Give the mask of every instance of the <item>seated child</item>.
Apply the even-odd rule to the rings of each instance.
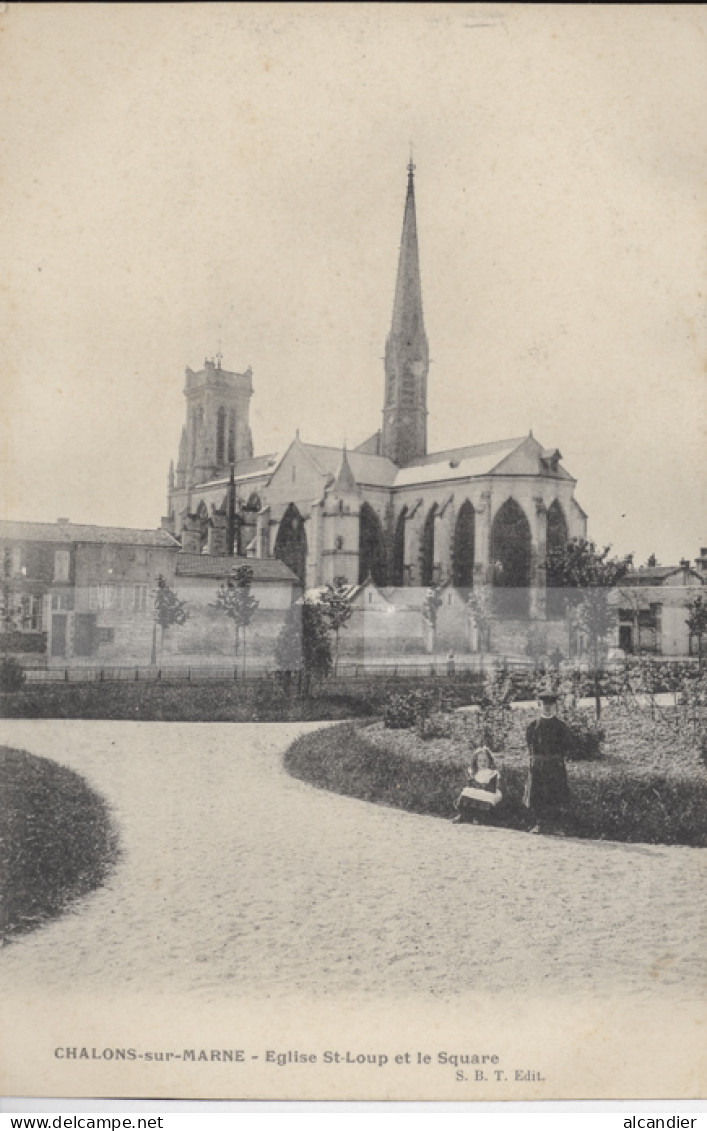
[[[467,785],[461,792],[455,804],[459,815],[453,819],[457,823],[476,823],[478,817],[485,813],[491,812],[501,803],[503,795],[499,787],[500,775],[489,747],[483,746],[474,751],[471,765],[467,771]]]

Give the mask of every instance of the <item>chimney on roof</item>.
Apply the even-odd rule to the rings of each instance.
[[[69,519],[68,517],[60,517],[56,520],[58,524],[63,525],[68,524],[70,520]]]
[[[679,565],[682,570],[690,570],[690,563],[688,559],[684,558],[680,560]]]

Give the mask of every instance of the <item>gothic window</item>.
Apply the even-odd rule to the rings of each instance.
[[[531,535],[529,523],[520,505],[510,497],[498,511],[492,524],[490,549],[494,585],[497,590],[496,610],[500,615],[524,617],[528,615],[531,566]]]
[[[475,516],[474,509],[470,501],[466,500],[459,509],[455,527],[453,549],[453,583],[456,588],[471,588],[473,584],[473,574],[475,547]]]
[[[226,427],[226,410],[222,407],[218,409],[217,418],[216,458],[217,465],[222,465],[225,461]]]
[[[235,410],[231,410],[229,414],[228,433],[228,463],[235,463],[235,445],[236,417]]]
[[[437,511],[437,504],[433,504],[428,512],[423,529],[420,550],[420,562],[421,584],[426,587],[435,583],[434,573],[435,533],[435,518]]]
[[[395,528],[393,543],[392,566],[392,584],[396,586],[403,586],[405,580],[404,576],[405,570],[405,523],[407,511],[407,507],[404,507],[397,520]]]
[[[274,548],[274,556],[290,568],[304,586],[306,579],[307,540],[302,515],[294,503],[290,503],[285,512],[279,526]]]
[[[198,422],[198,415],[196,411],[193,411],[191,415],[191,453],[190,462],[194,464],[196,457],[197,438]]]
[[[208,536],[208,509],[204,501],[201,500],[197,509],[196,514],[200,521],[200,550],[203,551],[206,545]]]
[[[563,508],[559,502],[556,498],[547,511],[547,528],[546,547],[548,556],[554,552],[562,551],[568,543],[568,530]]]
[[[369,504],[364,502],[361,508],[359,524],[359,582],[365,581],[369,575],[377,585],[381,586],[387,584],[385,546],[381,524],[377,514]]]
[[[556,498],[548,509],[546,523],[546,554],[548,565],[546,576],[547,594],[547,613],[552,619],[563,615],[564,609],[563,595],[560,591],[555,569],[553,569],[553,555],[564,550],[568,541],[568,530],[563,508]]]

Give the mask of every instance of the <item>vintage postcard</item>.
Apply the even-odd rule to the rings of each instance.
[[[461,1100],[697,1099],[704,1096],[707,737],[707,451],[704,221],[707,13],[689,5],[219,4],[2,4],[1,17],[3,329],[0,508],[0,835],[4,886],[0,1087],[7,1096],[308,1100]]]

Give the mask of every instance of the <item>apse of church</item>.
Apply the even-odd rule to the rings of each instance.
[[[185,377],[186,418],[176,471],[170,471],[168,513],[162,524],[182,539],[182,549],[209,554],[234,551],[241,556],[281,560],[308,590],[342,577],[352,586],[369,581],[379,589],[448,586],[462,594],[476,587],[488,587],[498,594],[497,610],[509,617],[553,616],[552,601],[546,600],[545,567],[548,551],[586,532],[586,516],[574,497],[576,482],[564,468],[558,448],[546,448],[531,434],[431,453],[427,452],[428,343],[424,323],[415,198],[415,169],[409,163],[390,329],[385,342],[382,428],[353,449],[305,442],[298,432],[284,450],[254,457],[248,417],[253,374],[223,371],[220,357]],[[454,375],[438,378],[453,383]]]

